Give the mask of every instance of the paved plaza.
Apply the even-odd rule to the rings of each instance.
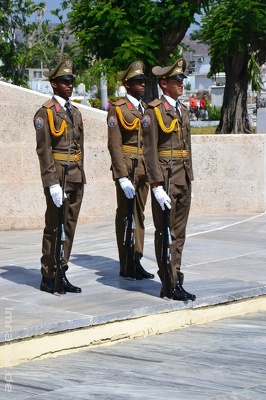
[[[112,400],[155,400],[159,399],[202,400],[264,400],[266,391],[265,377],[266,373],[266,341],[265,337],[266,313],[261,312],[240,317],[225,319],[204,325],[194,326],[172,332],[100,347],[45,360],[28,362],[5,370],[6,378],[11,379],[10,392],[4,392],[4,371],[1,369],[0,400],[85,400],[89,399]]]
[[[266,254],[265,244],[266,214],[249,215],[190,215],[183,259],[183,270],[185,274],[185,289],[197,295],[197,301],[187,303],[163,300],[159,298],[160,287],[155,260],[153,242],[154,229],[151,218],[147,218],[146,227],[144,268],[156,275],[155,280],[129,281],[118,276],[118,261],[113,220],[78,226],[68,276],[72,283],[82,287],[82,294],[52,295],[39,291],[40,271],[39,263],[42,231],[14,231],[0,232],[0,252],[1,362],[0,399],[24,400],[28,399],[158,399],[166,396],[171,399],[265,399],[265,347],[266,308],[265,304],[266,284],[265,264]]]

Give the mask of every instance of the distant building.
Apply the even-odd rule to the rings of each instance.
[[[183,56],[187,63],[187,71],[189,74],[186,83],[190,82],[191,89],[189,89],[193,92],[202,91],[210,91],[211,87],[214,83],[212,79],[207,77],[210,70],[210,57],[208,54],[208,46],[204,44],[199,41],[191,40],[189,36],[186,36],[183,41],[184,45],[185,45],[187,50],[183,51]]]
[[[42,75],[44,71],[49,71],[49,69],[47,68],[29,68],[25,71],[28,76],[28,84],[30,89],[40,92],[48,94],[52,94],[54,92],[53,91],[50,84],[48,79]]]
[[[188,77],[185,83],[190,83],[190,90],[186,92],[188,97],[193,93],[208,91],[211,97],[211,104],[217,107],[221,107],[223,102],[224,87],[225,81],[225,73],[220,73],[215,76],[211,78],[207,77],[210,70],[210,62],[211,60],[208,54],[209,49],[207,45],[204,44],[199,41],[191,40],[189,36],[186,36],[183,41],[183,42],[186,47],[186,51],[183,52],[183,56],[187,63],[187,67]]]
[[[214,83],[212,79],[208,78],[207,75],[210,70],[210,58],[208,55],[196,54],[192,54],[189,56],[193,59],[188,61],[188,70],[189,74],[187,80],[190,83],[192,91],[203,91],[205,90],[210,91],[211,87]]]

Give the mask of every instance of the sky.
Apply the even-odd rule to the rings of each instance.
[[[45,2],[48,10],[46,11],[45,15],[45,19],[49,19],[52,22],[58,22],[58,18],[52,15],[49,11],[49,10],[53,10],[57,8],[61,9],[61,4],[62,0],[42,0],[43,1]],[[37,0],[32,0],[37,4],[41,2],[41,0]],[[65,14],[69,11],[64,11],[64,15],[67,15]]]

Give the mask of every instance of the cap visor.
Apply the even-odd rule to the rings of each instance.
[[[169,76],[169,78],[176,79],[183,79],[188,77],[184,74],[177,74],[175,75]]]
[[[75,77],[71,75],[61,75],[63,76],[58,76],[54,78],[54,80],[58,79],[62,80],[73,81],[75,80]]]
[[[142,75],[138,75],[131,78],[126,81],[137,80],[148,80],[148,79],[143,73]]]

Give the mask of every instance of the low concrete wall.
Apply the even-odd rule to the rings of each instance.
[[[43,227],[44,221],[45,202],[41,183],[38,159],[36,153],[35,132],[32,120],[36,111],[50,96],[42,94],[5,83],[0,82],[0,109],[1,113],[0,132],[0,230],[38,229]],[[195,214],[248,213],[265,212],[265,161],[266,135],[201,135],[192,137],[193,151],[193,159],[195,180],[193,186],[194,200],[191,212]],[[107,145],[106,112],[80,105],[79,107],[83,117],[85,129],[85,167],[87,182],[79,223],[85,223],[114,218],[116,203],[114,186],[110,170],[110,158]],[[149,216],[151,212],[149,201],[146,212]]]
[[[1,207],[0,218],[0,230],[42,228],[44,223],[45,201],[41,182],[39,164],[36,148],[35,130],[33,124],[33,118],[36,112],[40,107],[50,96],[8,84],[0,82],[0,109],[1,114],[0,137],[0,200]],[[110,166],[110,158],[107,148],[106,123],[106,112],[81,105],[79,107],[82,113],[85,127],[85,169],[88,183],[85,189],[85,194],[80,217],[80,224],[112,217],[115,212],[115,200],[114,185],[111,177]]]
[[[196,213],[205,214],[242,213],[257,213],[265,211],[265,166],[266,144],[265,135],[247,134],[239,135],[211,135],[193,136],[193,163],[195,179],[193,186],[193,191],[195,197],[192,212]]]

